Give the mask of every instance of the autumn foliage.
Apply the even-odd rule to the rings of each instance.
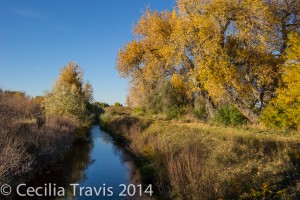
[[[282,76],[284,84],[283,86],[277,89],[276,96],[264,112],[261,118],[268,124],[274,126],[284,127],[299,128],[300,122],[300,35],[296,33],[292,33],[289,38],[288,47],[285,57],[286,59],[283,68]]]
[[[202,98],[205,103],[206,112],[210,117],[214,116],[217,108],[225,102],[233,106],[252,123],[257,123],[263,111],[283,98],[292,107],[298,107],[295,99],[299,93],[296,77],[292,78],[288,75],[291,71],[298,72],[296,54],[299,50],[299,45],[291,45],[299,33],[299,24],[300,2],[287,0],[283,1],[275,0],[247,0],[243,1],[233,0],[214,0],[210,1],[202,0],[179,0],[173,10],[160,12],[147,10],[134,27],[135,38],[124,46],[119,52],[116,66],[122,77],[131,78],[129,100],[131,106],[151,108],[151,100],[165,97],[166,95],[161,88],[162,82],[169,83],[173,86],[166,91],[172,90],[178,96],[184,95],[183,104],[194,107],[195,99]],[[280,126],[293,127],[300,123],[296,121],[292,125],[280,121]],[[286,119],[294,117],[290,113],[295,112],[285,108],[284,115],[290,115]],[[285,97],[279,94],[285,90],[290,90],[289,94],[285,93]],[[279,121],[284,120],[282,115],[276,115]],[[265,112],[265,115],[274,115],[275,110],[271,113]]]
[[[93,116],[91,115],[93,114],[90,108],[93,100],[93,89],[90,83],[86,82],[84,85],[83,80],[83,73],[80,67],[74,62],[71,62],[66,66],[62,68],[61,67],[59,79],[55,82],[51,91],[45,96],[44,102],[45,111],[47,116],[55,115],[66,116],[72,117],[77,120],[79,124],[83,127],[88,127],[91,125]]]

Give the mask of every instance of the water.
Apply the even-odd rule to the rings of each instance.
[[[115,144],[111,136],[106,133],[97,126],[93,126],[88,137],[75,145],[60,162],[55,164],[49,169],[41,175],[26,183],[26,187],[24,186],[21,191],[24,195],[26,193],[26,189],[30,186],[35,188],[39,187],[43,187],[40,193],[48,193],[39,198],[35,197],[29,199],[75,199],[79,200],[106,199],[118,200],[121,199],[154,199],[145,194],[145,190],[148,186],[148,195],[151,190],[150,186],[146,185],[140,186],[141,183],[138,170],[134,166],[132,159],[124,150],[123,148]],[[58,191],[62,188],[65,190],[64,197],[58,198]],[[129,196],[135,193],[135,197],[131,197]],[[27,199],[23,197],[19,199]],[[127,196],[122,196],[121,193],[125,195]],[[51,193],[49,190],[51,187]]]
[[[94,126],[91,131],[92,135],[93,147],[90,154],[92,162],[89,167],[85,171],[85,178],[81,181],[80,186],[83,187],[95,187],[99,190],[101,188],[102,199],[121,199],[119,194],[121,193],[123,188],[120,184],[128,185],[132,182],[130,179],[132,176],[132,170],[130,160],[128,156],[124,153],[123,149],[114,144],[112,138],[108,134],[101,130],[98,126]],[[86,195],[78,198],[79,199],[87,199]],[[107,198],[103,198],[104,195]]]

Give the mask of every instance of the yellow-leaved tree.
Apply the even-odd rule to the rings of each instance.
[[[293,128],[299,128],[300,124],[300,34],[294,32],[289,35],[289,42],[287,43],[286,56],[285,54],[286,59],[283,70],[283,76],[282,74],[284,85],[278,88],[276,93],[276,97],[268,106],[263,113],[261,119],[268,125],[280,127]]]
[[[300,1],[284,0],[242,0],[178,0],[177,5],[172,12],[168,11],[160,12],[147,10],[145,14],[141,17],[134,31],[136,38],[122,48],[119,52],[116,66],[122,76],[131,78],[131,90],[130,95],[136,95],[133,99],[138,100],[136,104],[145,104],[150,97],[157,102],[162,102],[163,91],[162,82],[167,82],[173,84],[168,90],[173,90],[185,94],[183,99],[190,104],[199,96],[205,101],[207,114],[214,116],[215,105],[220,104],[224,99],[241,112],[250,122],[257,123],[259,116],[275,95],[276,90],[282,83],[282,70],[286,59],[283,55],[287,47],[287,37],[290,32],[299,30]]]
[[[87,82],[83,87],[83,79],[82,81],[83,74],[82,70],[75,62],[71,62],[66,66],[62,68],[61,67],[59,79],[55,82],[53,87],[51,91],[46,94],[43,102],[47,116],[54,115],[66,115],[77,119],[79,124],[83,127],[87,127],[91,125],[92,121],[92,113],[88,108],[93,99],[93,90],[91,84]]]

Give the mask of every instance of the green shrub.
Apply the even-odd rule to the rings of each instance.
[[[105,113],[100,115],[100,121],[99,119],[101,127],[103,128],[107,127],[105,126],[110,123],[111,119],[111,115]]]
[[[115,102],[114,105],[116,107],[121,107],[123,105],[121,103],[117,102]]]
[[[194,104],[193,114],[194,114],[196,118],[201,119],[206,119],[208,116],[205,105],[205,102],[203,100],[197,99],[196,100]]]
[[[238,125],[245,124],[246,122],[246,118],[234,107],[230,105],[223,105],[217,110],[213,118],[213,121],[225,125]]]
[[[109,107],[111,106],[107,103],[103,102],[95,102],[94,104],[98,106],[99,107],[104,108]]]
[[[167,113],[167,118],[168,120],[172,119],[177,118],[185,114],[186,112],[186,111],[185,107],[172,107]]]
[[[133,113],[137,115],[144,115],[146,113],[146,109],[143,107],[138,107],[133,109]]]

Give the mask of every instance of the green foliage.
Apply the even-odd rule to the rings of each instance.
[[[87,105],[87,109],[88,109],[90,113],[92,113],[93,122],[96,123],[100,122],[99,121],[99,118],[100,114],[104,113],[104,109],[97,104],[95,103],[88,103]]]
[[[283,189],[279,189],[275,186],[271,186],[266,182],[265,182],[257,190],[251,189],[251,191],[247,193],[245,193],[240,196],[240,200],[244,200],[261,199],[288,199],[287,190]]]
[[[175,88],[169,80],[160,80],[156,83],[156,87],[152,88],[146,95],[145,93],[146,99],[144,105],[148,111],[151,111],[156,114],[159,113],[163,112],[165,113],[169,113],[170,118],[173,118],[181,115],[183,110],[182,107],[184,107],[190,104],[191,104],[191,99],[187,97],[187,95],[183,92]]]
[[[91,114],[93,109],[91,105],[93,90],[90,84],[87,82],[83,88],[82,76],[82,72],[79,67],[79,66],[74,63],[69,63],[66,67],[62,68],[59,79],[55,83],[51,91],[52,92],[47,93],[43,102],[47,116],[56,115],[63,115],[72,117],[78,120],[78,123],[83,127],[89,127],[95,117]]]
[[[123,106],[121,103],[117,102],[115,102],[114,105],[115,107],[119,107]]]
[[[133,109],[133,113],[137,115],[144,115],[146,113],[146,109],[143,107],[138,107]]]
[[[73,117],[77,119],[81,125],[85,127],[90,125],[91,116],[89,114],[87,107],[87,105],[84,99],[79,93],[74,90],[70,90],[69,88],[64,85],[58,84],[57,84],[53,87],[52,91],[45,96],[44,105],[46,113],[47,116],[56,115],[64,115]]]
[[[99,107],[104,108],[109,107],[111,106],[107,103],[103,102],[95,102],[94,104],[98,106]]]
[[[170,109],[169,110],[167,113],[167,118],[168,120],[181,117],[183,115],[186,113],[186,108],[183,106],[179,107],[173,107]]]
[[[246,122],[246,118],[234,107],[230,105],[224,104],[226,105],[221,106],[216,112],[213,118],[213,120],[217,122],[218,123],[226,125],[238,125],[245,124]]]
[[[101,127],[104,128],[111,122],[111,115],[110,115],[106,113],[100,115],[100,121],[99,119]]]
[[[26,96],[25,92],[19,91],[4,90],[3,92],[8,95],[12,95],[24,97]]]
[[[206,105],[203,99],[202,99],[198,97],[195,101],[194,104],[193,114],[194,114],[196,118],[201,119],[206,119],[208,116],[206,109]]]

